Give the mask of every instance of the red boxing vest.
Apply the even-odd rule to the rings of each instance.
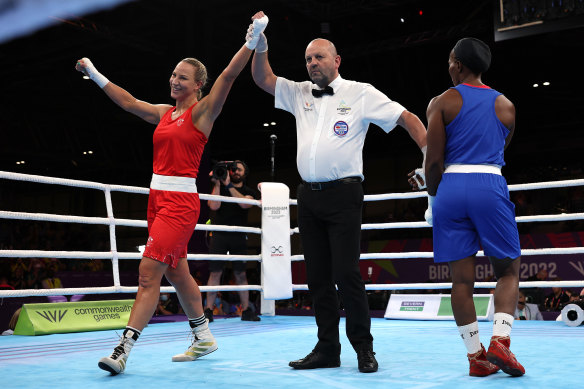
[[[193,125],[191,117],[192,110],[196,103],[179,117],[172,121],[172,113],[175,109],[175,107],[168,110],[162,118],[155,130],[153,136],[153,172],[158,175],[188,177],[196,178],[198,173],[201,158],[207,139],[205,135]]]

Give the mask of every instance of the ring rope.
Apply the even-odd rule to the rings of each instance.
[[[11,297],[46,296],[61,295],[88,294],[127,293],[136,293],[139,287],[129,287],[119,286],[117,287],[68,288],[52,289],[32,289],[10,290],[0,290],[0,298]],[[452,289],[452,283],[411,283],[407,284],[369,284],[365,285],[366,290],[409,290],[426,289],[430,286],[431,289]],[[566,288],[575,287],[584,287],[584,281],[532,281],[530,282],[519,282],[519,288],[539,288],[562,287]],[[216,286],[199,286],[200,292],[208,292],[251,290],[262,291],[261,285],[218,285]],[[475,289],[492,289],[496,287],[497,282],[475,282]],[[298,291],[308,291],[308,284],[293,284],[293,290]],[[170,286],[166,286],[159,289],[164,293],[171,293],[176,292],[174,288]]]
[[[409,283],[407,284],[366,284],[365,286],[366,290],[400,290],[445,289],[452,289],[452,283]],[[584,281],[531,281],[529,282],[519,282],[519,288],[539,288],[562,287],[568,288],[573,287],[584,287]],[[494,289],[498,283],[494,282],[475,282],[474,287],[476,289]],[[297,290],[308,291],[308,284],[293,284],[293,290]]]
[[[360,260],[381,259],[388,259],[433,258],[433,252],[404,252],[400,253],[360,253]],[[567,248],[553,248],[531,249],[521,249],[521,256],[544,255],[553,255],[576,254],[584,254],[584,247],[569,247]],[[291,261],[303,261],[305,256],[301,254],[299,255],[291,255]],[[478,251],[476,256],[483,257],[485,256],[483,251]]]
[[[68,288],[38,289],[0,290],[0,298],[9,297],[51,296],[60,295],[97,294],[124,293],[137,293],[139,287],[135,286],[130,287],[122,286],[113,286],[111,287]],[[262,285],[218,285],[216,286],[199,286],[201,292],[237,291],[244,291],[249,290],[262,291]],[[171,286],[163,286],[159,289],[163,293],[174,293],[177,291]]]
[[[67,179],[26,174],[0,171],[0,179],[4,179],[47,184],[52,184],[108,191],[113,191],[149,195],[149,188],[138,187],[134,186],[112,185],[89,181]],[[259,206],[262,204],[259,200],[243,198],[235,198],[227,196],[219,196],[199,193],[200,199],[207,200],[220,200],[223,202],[229,202],[250,204]]]
[[[584,213],[564,213],[556,215],[543,215],[521,216],[516,217],[516,223],[537,222],[571,221],[584,219]],[[391,229],[414,228],[427,228],[431,227],[427,222],[423,221],[424,222],[403,222],[381,223],[372,223],[362,224],[361,229],[364,230]],[[291,233],[299,233],[298,227],[291,229]]]
[[[142,227],[147,227],[147,222],[142,220],[93,217],[74,216],[39,213],[33,213],[6,211],[0,211],[0,219],[30,220],[85,224],[104,225],[109,225],[113,224],[119,226]],[[243,232],[248,233],[261,234],[261,229],[254,227],[243,227],[223,225],[214,225],[200,224],[195,227],[195,230],[209,231]]]
[[[0,250],[0,258],[5,257],[9,258],[13,257],[22,258],[50,258],[73,259],[113,259],[114,255],[112,252],[98,252],[76,251],[55,251],[33,250]],[[261,255],[242,255],[220,254],[187,254],[187,260],[213,260],[236,261],[256,261],[261,262]],[[141,259],[143,255],[139,252],[118,252],[116,254],[118,259]]]
[[[15,257],[28,258],[35,257],[111,259],[114,272],[114,287],[87,288],[37,289],[9,291],[0,291],[0,297],[56,295],[88,293],[135,293],[138,287],[121,287],[119,280],[118,259],[141,259],[141,253],[118,253],[116,248],[115,226],[147,227],[146,221],[126,219],[114,219],[110,192],[117,191],[140,194],[149,194],[149,188],[117,185],[110,185],[94,182],[40,176],[0,171],[0,178],[49,184],[54,184],[103,190],[105,195],[107,214],[107,218],[54,215],[49,214],[0,211],[0,218],[14,219],[109,225],[111,252],[44,251],[38,250],[0,250],[0,257]],[[510,191],[558,188],[584,185],[584,179],[512,185],[508,186]],[[365,286],[369,290],[423,289],[429,286],[433,289],[451,289],[451,283],[428,284],[420,283],[416,284],[370,284]],[[362,253],[359,259],[433,258],[433,252],[409,252],[407,253]],[[584,212],[571,214],[524,216],[515,218],[518,222],[579,220],[584,218]],[[427,222],[400,222],[398,223],[371,223],[362,225],[362,229],[429,228]],[[371,195],[365,195],[364,201],[394,200],[425,197],[427,192],[411,192]],[[522,255],[575,254],[584,253],[584,248],[569,248],[531,249],[522,250]],[[261,261],[261,256],[243,256],[196,254],[188,254],[187,259],[192,260],[214,259],[223,260],[254,260]],[[197,225],[197,230],[214,231],[235,231],[261,234],[261,228],[211,225]],[[559,285],[569,287],[584,286],[584,281],[552,281],[548,282],[521,282],[519,287],[547,287]],[[199,288],[203,291],[262,290],[260,285],[244,285],[238,286],[221,285],[211,287],[203,286]],[[199,194],[201,199],[250,204],[261,206],[261,201],[203,194]],[[476,282],[475,288],[495,288],[496,282]],[[307,285],[293,285],[293,290],[308,290]],[[304,255],[295,255],[290,258],[294,261],[304,260]],[[161,287],[162,291],[174,291],[173,287]],[[296,205],[298,200],[291,199],[289,204]],[[298,228],[293,228],[290,233],[298,232]],[[477,255],[485,256],[481,250]]]
[[[5,179],[21,181],[29,181],[38,183],[53,184],[105,190],[108,185],[112,191],[119,191],[132,193],[145,194],[149,194],[149,189],[140,187],[117,185],[109,185],[88,181],[82,181],[67,179],[0,171],[0,179]],[[544,189],[584,186],[584,179],[575,179],[571,180],[565,180],[523,184],[514,184],[508,186],[509,191],[514,191]],[[395,200],[427,197],[427,191],[419,191],[417,192],[398,193],[367,195],[364,196],[364,201]],[[231,202],[239,202],[257,205],[261,205],[261,202],[257,200],[234,198],[224,196],[216,196],[205,194],[199,194],[201,199],[212,199],[220,197],[222,201]],[[289,204],[296,205],[297,200],[291,200]]]
[[[110,252],[65,251],[23,250],[0,250],[0,257],[40,258],[49,257],[65,259],[112,259],[114,255]],[[433,258],[433,252],[404,252],[400,253],[360,253],[360,260],[381,259],[390,259]],[[261,262],[261,255],[236,255],[214,254],[187,254],[187,260],[214,260],[237,261],[246,261],[251,260]],[[567,248],[521,249],[521,256],[546,255],[584,254],[584,247],[571,247]],[[143,254],[134,252],[119,252],[117,254],[119,259],[141,259]],[[300,254],[291,256],[291,261],[304,261],[304,255]],[[478,251],[477,256],[481,257],[485,256],[483,251]]]
[[[509,192],[514,191],[531,190],[542,189],[561,188],[579,186],[584,186],[584,179],[574,179],[572,180],[551,181],[538,183],[518,184],[508,185]],[[364,201],[394,200],[398,200],[407,199],[427,197],[427,191],[416,191],[418,192],[397,193],[366,195],[364,197]]]

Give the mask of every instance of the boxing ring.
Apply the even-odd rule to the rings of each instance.
[[[452,388],[478,384],[486,388],[510,387],[519,383],[502,372],[485,378],[469,377],[465,350],[453,321],[425,321],[372,319],[372,333],[380,368],[376,374],[358,373],[356,357],[345,335],[341,336],[342,351],[340,368],[299,371],[287,367],[288,361],[300,358],[310,351],[316,341],[316,328],[313,317],[275,315],[273,300],[262,300],[262,322],[243,322],[236,318],[217,320],[210,325],[220,350],[191,363],[170,363],[170,357],[186,346],[189,332],[185,322],[150,324],[136,344],[128,362],[126,373],[113,378],[97,368],[97,361],[115,346],[118,337],[114,330],[34,336],[0,336],[0,372],[6,388],[31,388],[43,383],[68,387],[105,388],[126,384],[152,388],[164,385],[188,385],[296,388],[306,385],[325,388],[383,387],[406,388]],[[92,182],[0,172],[0,179],[92,189],[104,191],[107,218],[0,211],[0,218],[8,219],[106,225],[109,229],[110,251],[98,252],[22,250],[0,250],[0,258],[32,258],[107,259],[112,261],[113,285],[108,287],[8,290],[0,291],[0,298],[83,294],[136,293],[138,287],[124,286],[120,283],[119,264],[120,260],[140,260],[140,252],[117,252],[116,226],[147,228],[146,221],[115,218],[110,193],[117,191],[148,195],[148,188],[111,185]],[[515,321],[512,336],[512,349],[527,371],[520,384],[535,387],[581,387],[584,376],[580,372],[579,359],[584,342],[584,326],[570,327],[561,321]],[[410,283],[406,284],[367,284],[368,290],[451,289],[451,283]],[[569,180],[508,186],[510,191],[558,188],[584,185],[584,180]],[[580,220],[584,219],[584,213],[516,217],[518,223]],[[360,259],[432,258],[432,252],[403,252],[399,253],[362,253]],[[522,250],[522,256],[539,255],[584,254],[582,246]],[[364,223],[362,229],[430,228],[426,222]],[[223,260],[262,261],[262,255],[246,256],[189,254],[188,260]],[[425,196],[425,192],[366,195],[364,201],[406,200]],[[584,280],[519,283],[521,287],[584,287]],[[261,228],[208,225],[197,225],[196,230],[215,231],[237,231],[261,235]],[[244,289],[263,292],[263,285],[219,286],[200,286],[201,291],[234,291]],[[211,199],[260,205],[260,201],[200,194],[201,201]],[[493,323],[479,321],[482,343],[488,343]],[[476,288],[494,288],[495,282],[477,282]],[[307,285],[292,285],[293,291],[307,290]],[[291,255],[291,261],[303,261],[303,255]],[[173,287],[162,287],[161,292],[174,292]],[[298,233],[298,228],[290,228],[290,235]],[[344,334],[344,317],[339,330]]]

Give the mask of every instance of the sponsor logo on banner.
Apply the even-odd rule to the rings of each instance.
[[[284,256],[283,250],[284,252],[283,246],[279,245],[280,246],[274,246],[276,245],[272,246],[271,247],[271,255],[272,257],[277,256]]]
[[[60,311],[62,310],[57,310],[53,311],[41,311],[43,312],[36,311],[37,315],[38,314],[46,320],[52,323],[62,322],[61,321],[66,314],[68,310]]]
[[[97,322],[105,320],[112,320],[119,319],[121,313],[130,312],[132,307],[129,303],[128,305],[118,306],[91,307],[78,308],[74,309],[74,314],[79,317],[85,316],[90,317]]]
[[[20,335],[38,335],[111,329],[124,328],[128,320],[134,300],[108,300],[104,301],[78,302],[46,303],[24,304],[14,333]]]
[[[340,137],[344,137],[348,132],[349,131],[349,127],[347,123],[343,121],[339,121],[334,124],[333,128],[334,134]]]
[[[584,267],[582,262],[578,261],[569,261],[568,263],[577,271],[583,276],[584,276]]]
[[[423,311],[425,303],[424,301],[402,301],[400,308],[400,311]]]
[[[263,210],[267,217],[274,220],[279,219],[288,215],[288,206],[265,206],[264,205]]]

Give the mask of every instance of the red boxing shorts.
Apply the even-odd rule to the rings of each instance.
[[[150,189],[147,214],[149,236],[143,256],[168,264],[171,268],[176,268],[179,259],[187,257],[187,245],[193,233],[200,214],[200,203],[198,193],[190,193]]]

